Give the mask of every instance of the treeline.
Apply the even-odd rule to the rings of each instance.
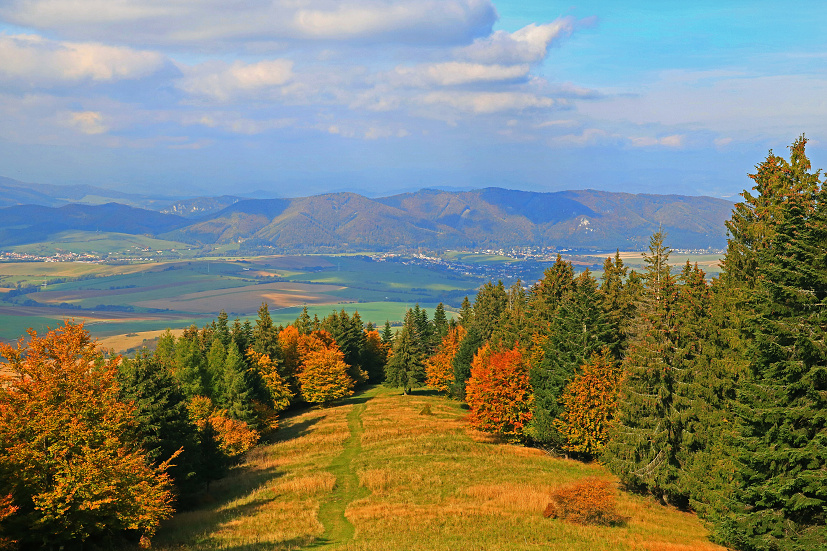
[[[506,290],[501,283],[483,285],[472,305],[465,301],[456,327],[448,329],[441,342],[410,312],[395,344],[387,368],[388,380],[405,388],[427,384],[468,402],[474,426],[506,437],[583,458],[599,458],[629,489],[650,493],[666,503],[695,510],[710,523],[717,541],[741,550],[810,550],[827,548],[827,206],[827,187],[806,156],[803,136],[792,145],[790,161],[770,153],[751,176],[756,185],[735,208],[727,226],[730,237],[720,277],[710,283],[701,269],[688,263],[673,275],[663,232],[652,236],[642,273],[627,270],[619,255],[607,259],[599,282],[587,271],[575,277],[572,265],[559,258],[527,292],[518,284]]]
[[[392,334],[387,323],[382,335],[370,324],[365,326],[357,313],[335,312],[320,320],[304,311],[292,326],[274,326],[267,305],[263,304],[254,323],[229,320],[225,312],[204,328],[190,327],[178,338],[166,331],[152,353],[144,350],[132,360],[107,354],[92,342],[82,325],[69,324],[40,336],[30,329],[28,339],[20,339],[16,347],[0,344],[0,354],[5,358],[0,383],[0,548],[72,548],[131,539],[147,546],[160,521],[179,509],[197,503],[201,494],[250,448],[278,427],[278,413],[297,403],[326,404],[350,395],[359,384],[381,381]]]

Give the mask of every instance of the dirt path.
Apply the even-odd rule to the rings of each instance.
[[[353,467],[353,460],[361,453],[361,437],[364,431],[361,417],[366,408],[366,402],[372,398],[377,390],[371,389],[353,398],[355,404],[347,416],[350,437],[344,442],[344,449],[341,454],[334,458],[327,470],[336,476],[336,484],[334,490],[320,506],[318,517],[325,529],[323,534],[310,548],[336,547],[346,544],[354,538],[355,528],[345,516],[345,510],[350,503],[367,495],[369,491],[359,485],[359,478]]]

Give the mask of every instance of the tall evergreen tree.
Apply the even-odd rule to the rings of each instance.
[[[387,363],[385,369],[385,382],[390,385],[402,388],[404,393],[408,394],[412,389],[423,385],[425,381],[424,353],[420,342],[416,337],[417,330],[414,312],[410,309],[406,315],[405,322],[393,345],[393,355]]]
[[[382,342],[387,345],[391,345],[393,340],[393,335],[391,327],[389,320],[386,320],[381,336]]]
[[[189,421],[186,399],[168,368],[144,351],[132,360],[124,360],[119,368],[118,377],[121,400],[134,403],[140,443],[150,460],[157,466],[170,459],[176,452],[181,451],[168,470],[181,497],[185,501],[200,488],[202,480],[199,474],[200,466],[199,444],[196,427]]]
[[[260,354],[266,354],[274,361],[280,358],[280,351],[278,341],[278,330],[274,325],[272,321],[267,303],[264,301],[258,311],[258,317],[255,322],[255,327],[252,334],[252,348]]]
[[[544,340],[543,355],[532,363],[530,378],[535,397],[532,423],[530,433],[536,441],[558,449],[564,444],[565,438],[561,435],[555,422],[564,409],[560,401],[565,388],[588,359],[609,343],[610,333],[598,292],[596,280],[586,270],[574,280],[569,292],[561,297],[557,311],[551,322],[550,336]]]
[[[809,174],[810,165],[798,143],[793,145],[793,156],[789,168],[794,180],[780,201],[785,206],[775,226],[771,242],[757,253],[757,317],[750,327],[753,338],[751,377],[742,387],[738,397],[740,485],[735,495],[736,523],[731,527],[736,545],[751,549],[813,549],[827,541],[827,375],[827,351],[824,346],[827,320],[827,191],[813,191],[812,181],[818,181],[819,173]]]
[[[434,333],[435,340],[440,344],[442,340],[447,334],[448,330],[448,322],[444,308],[444,304],[441,302],[435,307],[433,323]]]
[[[650,240],[649,253],[643,256],[646,266],[644,296],[639,306],[634,329],[623,364],[625,380],[622,388],[618,430],[604,452],[604,459],[612,470],[628,485],[648,488],[653,494],[667,502],[682,502],[685,498],[680,479],[681,410],[680,396],[676,389],[681,374],[675,369],[673,353],[677,288],[668,263],[670,249],[664,245],[664,234],[659,231]]]

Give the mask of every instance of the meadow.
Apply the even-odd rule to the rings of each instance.
[[[498,442],[493,436],[470,430],[465,409],[458,403],[424,390],[405,397],[396,389],[373,387],[329,408],[309,408],[286,417],[270,442],[258,446],[225,478],[213,483],[198,508],[180,513],[164,524],[152,544],[161,551],[218,549],[251,551],[332,548],[357,551],[440,550],[503,550],[554,549],[578,551],[640,550],[653,551],[711,551],[724,549],[707,541],[707,532],[695,515],[659,505],[652,498],[616,491],[618,512],[624,521],[615,526],[586,526],[541,516],[553,489],[590,476],[616,481],[601,465],[551,457],[540,450]]]

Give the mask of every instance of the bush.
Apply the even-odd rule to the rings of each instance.
[[[550,502],[543,513],[546,518],[557,518],[579,524],[617,525],[623,523],[623,518],[616,512],[616,497],[609,480],[594,477],[589,477],[559,488],[553,491],[550,496]]]

